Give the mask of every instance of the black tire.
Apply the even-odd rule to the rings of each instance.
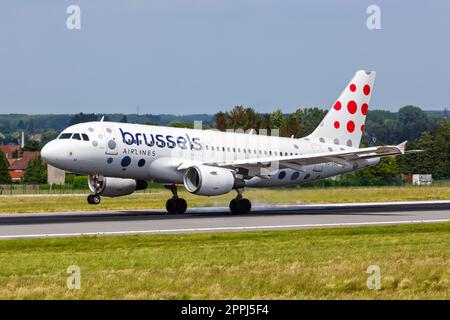
[[[176,203],[175,199],[171,198],[166,201],[166,209],[169,214],[173,214],[176,213]]]
[[[93,204],[93,198],[92,200],[93,195],[89,195],[87,198],[88,205],[89,204]]]
[[[239,213],[240,209],[240,204],[238,199],[232,199],[230,202],[229,206],[231,213]]]
[[[98,195],[93,195],[92,199],[93,203],[93,204],[97,205],[100,204],[101,200],[101,197]]]
[[[244,198],[239,200],[239,212],[243,214],[246,214],[250,212],[251,210],[251,202],[247,199]]]
[[[176,201],[176,211],[178,214],[182,214],[186,212],[187,208],[187,204],[186,200],[182,198],[178,198]]]

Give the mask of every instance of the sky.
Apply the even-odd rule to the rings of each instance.
[[[371,108],[395,111],[405,105],[416,105],[425,110],[440,110],[450,107],[450,0],[419,1],[343,0],[338,1],[242,0],[108,0],[63,0],[2,0],[0,4],[0,113],[136,113],[139,105],[139,113],[168,114],[214,113],[229,110],[236,105],[252,107],[259,112],[271,112],[278,108],[287,113],[302,107],[329,108],[358,69],[377,70],[377,78],[372,96]],[[70,15],[66,11],[69,5],[79,5],[82,28],[71,30],[67,28],[66,22]],[[370,30],[367,26],[369,4],[380,7],[380,29]]]

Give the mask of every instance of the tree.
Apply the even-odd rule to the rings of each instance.
[[[47,167],[43,162],[40,156],[36,158],[31,160],[26,168],[23,180],[26,183],[38,184],[42,183],[46,183],[47,179]]]
[[[417,149],[424,150],[424,152],[413,154],[403,157],[399,157],[398,160],[399,167],[401,172],[407,174],[432,174],[434,179],[450,178],[450,147],[448,141],[450,141],[450,121],[445,121],[440,123],[435,133],[427,131],[423,132],[420,138],[407,144],[408,150]]]
[[[245,122],[242,129],[246,131],[250,129],[258,130],[259,129],[261,120],[259,115],[254,109],[249,107],[250,108],[245,108],[244,112]]]
[[[302,135],[306,136],[312,133],[320,123],[326,115],[327,111],[316,108],[302,108],[304,109],[299,109],[295,111],[295,113],[301,126],[303,129]]]
[[[235,106],[232,110],[228,115],[229,121],[229,127],[226,129],[244,129],[244,128],[246,121],[246,115],[245,110],[243,106]]]
[[[28,134],[32,134],[34,131],[34,124],[32,119],[30,118],[28,121],[27,128],[26,130]]]
[[[339,181],[339,184],[343,186],[362,185],[362,186],[383,185],[401,184],[402,183],[399,169],[396,162],[396,158],[392,157],[386,157],[381,159],[379,164],[361,170],[353,173],[348,173],[343,175]]]
[[[284,116],[281,110],[282,109],[278,109],[272,113],[271,116],[271,122],[273,126],[274,129],[281,129],[281,128],[283,124]],[[271,127],[270,129],[272,129]]]
[[[12,182],[11,177],[9,173],[9,163],[5,155],[1,149],[0,152],[0,184],[9,184]]]
[[[96,121],[98,120],[98,116],[93,113],[89,114],[85,114],[81,112],[81,113],[73,115],[70,119],[69,124],[70,125],[72,125],[85,122]]]
[[[228,127],[228,117],[227,113],[222,112],[218,112],[215,116],[215,126],[218,130],[223,131],[225,131]]]
[[[302,132],[302,128],[298,120],[298,118],[296,114],[291,114],[284,118],[283,121],[280,132],[280,136],[288,137],[293,136],[297,138],[299,138]]]
[[[121,119],[120,120],[121,123],[128,123],[128,120],[126,115],[123,115]]]
[[[23,151],[40,151],[41,147],[39,142],[35,140],[31,139],[25,145],[23,149]]]
[[[175,122],[171,122],[167,125],[170,127],[185,128],[193,128],[193,124],[191,123],[184,122],[178,121],[173,121]]]
[[[18,129],[22,130],[26,128],[25,124],[22,119],[20,119],[17,126],[18,128]]]
[[[157,122],[149,121],[145,122],[142,124],[153,126],[157,126],[161,125]]]
[[[405,106],[400,109],[398,113],[398,124],[395,131],[398,141],[418,139],[423,131],[434,131],[433,125],[426,113],[419,108],[414,106]]]
[[[44,145],[48,142],[54,139],[58,136],[58,133],[53,129],[46,129],[42,132],[41,141],[42,145]]]

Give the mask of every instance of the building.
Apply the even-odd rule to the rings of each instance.
[[[404,176],[404,179],[406,183],[416,185],[430,185],[433,183],[433,179],[431,174],[409,174]]]
[[[9,145],[5,146],[0,146],[0,150],[4,152],[9,163],[9,172],[11,177],[13,181],[17,181],[21,180],[25,173],[26,168],[27,168],[30,161],[40,156],[40,152],[36,151],[25,151],[21,152],[20,145]]]

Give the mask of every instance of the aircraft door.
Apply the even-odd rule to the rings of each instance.
[[[118,153],[118,142],[113,128],[109,126],[104,126],[105,142],[106,146],[105,151],[106,149],[105,153],[111,155],[117,155]]]

